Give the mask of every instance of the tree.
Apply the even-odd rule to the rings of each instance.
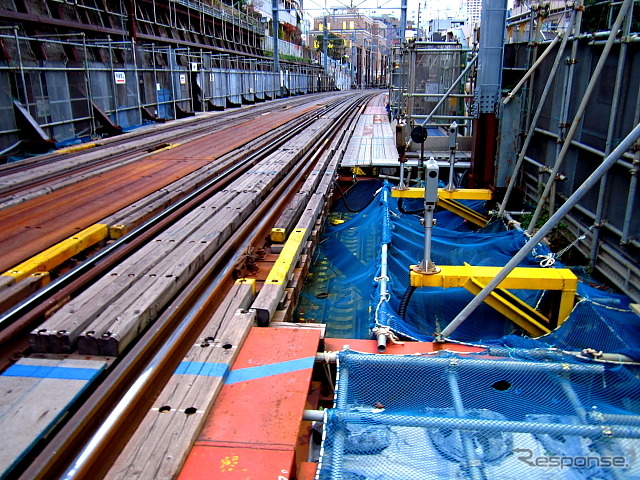
[[[346,46],[344,40],[340,37],[328,31],[328,37],[327,52],[329,57],[335,60],[341,60],[346,52]],[[324,34],[316,35],[315,44],[317,52],[323,52],[323,46],[324,36]]]

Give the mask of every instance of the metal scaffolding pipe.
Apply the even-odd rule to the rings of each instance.
[[[627,57],[628,44],[623,42],[620,47],[611,107],[604,155],[608,155],[611,151],[618,113],[618,108],[621,98],[621,85]],[[606,174],[601,178],[596,206],[595,219],[595,227],[592,240],[590,252],[590,261],[591,265],[595,265],[597,259],[599,240],[600,242],[600,228],[607,205],[608,175]],[[631,14],[627,16],[624,22],[622,36],[627,37],[630,33],[633,8],[632,6]],[[633,197],[629,197],[633,203]]]
[[[514,97],[527,80],[544,60],[551,51],[555,46],[563,35],[560,31],[553,40],[547,47],[534,63],[528,70],[523,77],[513,89],[508,93],[506,97],[503,101],[503,104],[508,104]],[[569,30],[571,29],[574,13],[572,11],[572,17],[569,24]],[[563,37],[567,38],[569,36],[569,32]],[[557,56],[561,55],[559,51]]]
[[[535,131],[535,127],[543,109],[544,104],[554,82],[555,76],[572,30],[575,18],[575,10],[573,10],[569,21],[567,30],[564,36],[549,74],[532,121],[530,127],[519,154],[505,194],[502,202],[500,205],[498,215],[503,215],[510,196],[515,186],[519,171],[522,166],[526,152]],[[503,103],[507,104],[507,98]],[[550,50],[548,48],[545,53]]]
[[[340,362],[350,361],[358,365],[371,367],[384,366],[402,368],[419,368],[423,369],[427,367],[442,369],[451,366],[454,362],[459,373],[471,373],[475,374],[487,370],[494,372],[542,373],[560,375],[590,375],[595,376],[603,374],[605,370],[604,365],[580,363],[573,364],[548,362],[544,361],[525,362],[514,360],[508,360],[477,358],[451,358],[419,356],[365,354],[348,351],[338,352],[338,358]],[[343,366],[340,370],[340,375],[349,370]]]
[[[633,0],[624,0],[618,15],[609,35],[607,43],[604,48],[587,87],[570,128],[564,141],[562,148],[556,161],[551,175],[546,184],[530,223],[527,233],[531,234],[540,216],[543,207],[547,200],[556,176],[562,164],[583,116],[592,93],[603,69],[616,36]]]
[[[635,143],[640,136],[640,123],[621,141],[618,146],[566,201],[556,212],[531,238],[487,285],[471,301],[441,333],[438,337],[439,341],[449,336],[479,306],[510,273],[514,268],[520,264],[535,247],[560,221],[615,163],[618,158]]]
[[[580,425],[501,420],[490,420],[467,418],[445,417],[426,417],[370,412],[357,412],[334,410],[331,413],[334,421],[375,425],[401,426],[425,428],[440,428],[501,433],[507,432],[518,433],[560,435],[581,436],[588,437],[593,440],[601,438],[640,438],[640,426],[608,425],[606,429],[601,425]]]
[[[638,175],[640,168],[640,150],[635,152],[635,157],[632,170],[631,171],[631,177],[629,187],[622,232],[620,243],[624,245],[630,243],[630,238],[629,234],[633,209],[633,204],[636,194],[638,182]]]
[[[431,112],[422,122],[422,126],[426,126],[426,125],[431,119],[435,114],[437,110],[444,102],[458,85],[459,82],[461,81],[471,68],[477,61],[479,56],[477,55],[471,59],[464,70],[460,74],[452,83],[451,87],[447,91],[444,95],[438,102]]]

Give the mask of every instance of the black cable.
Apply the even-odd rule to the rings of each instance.
[[[409,215],[414,215],[422,213],[424,213],[424,207],[416,210],[405,210],[403,206],[403,202],[404,198],[400,197],[398,201],[398,209],[401,213]]]
[[[337,181],[334,183],[338,189],[340,193],[340,198],[344,202],[345,206],[350,212],[354,213],[358,213],[365,209],[369,204],[370,203],[368,203],[359,210],[355,210],[350,207],[346,200],[346,198],[345,194],[341,188]]]
[[[398,315],[404,320],[406,315],[406,311],[409,302],[413,294],[417,287],[413,286],[409,286],[403,295],[400,303],[398,311]]]

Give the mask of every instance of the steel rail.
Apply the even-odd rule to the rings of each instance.
[[[134,251],[160,231],[183,216],[187,212],[237,178],[267,154],[282,145],[309,125],[326,112],[326,108],[322,108],[293,120],[281,134],[279,130],[272,132],[275,138],[269,142],[268,136],[264,146],[240,161],[233,157],[228,160],[222,172],[205,184],[104,249],[88,260],[46,286],[0,316],[0,345],[3,345],[20,332],[30,328],[49,311],[60,306],[69,296],[80,290],[83,285],[92,280]]]
[[[234,254],[257,242],[263,242],[287,201],[295,196],[299,186],[316,164],[304,161],[317,153],[312,147],[296,164],[287,177],[280,181],[246,221],[203,268],[190,283],[164,311],[131,349],[126,358],[117,364],[109,376],[90,396],[20,476],[21,480],[41,480],[59,477],[64,472],[65,478],[102,478],[154,398],[160,385],[164,385],[192,343],[221,299],[224,286],[229,284],[236,259]],[[121,400],[123,391],[133,386],[142,381],[143,386],[126,398],[126,405],[120,404],[115,418],[110,418],[106,430],[99,432],[100,438],[93,438],[89,453],[83,451],[76,457],[116,402]],[[336,122],[330,126],[334,136],[340,132],[343,122]],[[318,148],[328,145],[324,135],[317,144]],[[351,107],[356,111],[359,103],[354,101]],[[359,96],[359,101],[371,94]]]
[[[13,186],[0,186],[0,193],[4,196],[14,195],[62,179],[68,179],[72,175],[90,172],[100,168],[117,167],[117,163],[122,161],[133,162],[145,157],[164,146],[168,146],[166,138],[173,132],[182,132],[172,137],[172,143],[192,141],[232,125],[236,125],[248,119],[258,118],[266,111],[273,111],[273,105],[269,104],[237,112],[232,112],[228,115],[217,115],[213,117],[207,117],[195,122],[172,124],[156,133],[163,138],[135,147],[125,153],[117,151],[66,169],[59,172],[53,172],[45,176],[33,176],[29,181]],[[0,175],[7,175],[13,173],[28,171],[32,169],[40,169],[45,165],[55,164],[78,156],[76,152],[66,154],[48,155],[39,161],[28,163],[18,162],[14,164],[8,164],[4,169],[0,165]],[[97,148],[104,150],[126,144],[143,135],[149,135],[149,132],[141,132],[133,137],[117,139],[106,144],[96,146],[90,153],[95,153]],[[285,105],[298,106],[308,102],[309,98],[286,99]],[[331,97],[324,93],[321,98]],[[68,185],[65,183],[57,188]]]

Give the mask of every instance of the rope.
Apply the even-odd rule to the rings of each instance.
[[[372,329],[373,334],[377,336],[379,335],[383,335],[390,341],[395,344],[402,345],[405,343],[400,341],[396,334],[387,326],[377,326]]]

